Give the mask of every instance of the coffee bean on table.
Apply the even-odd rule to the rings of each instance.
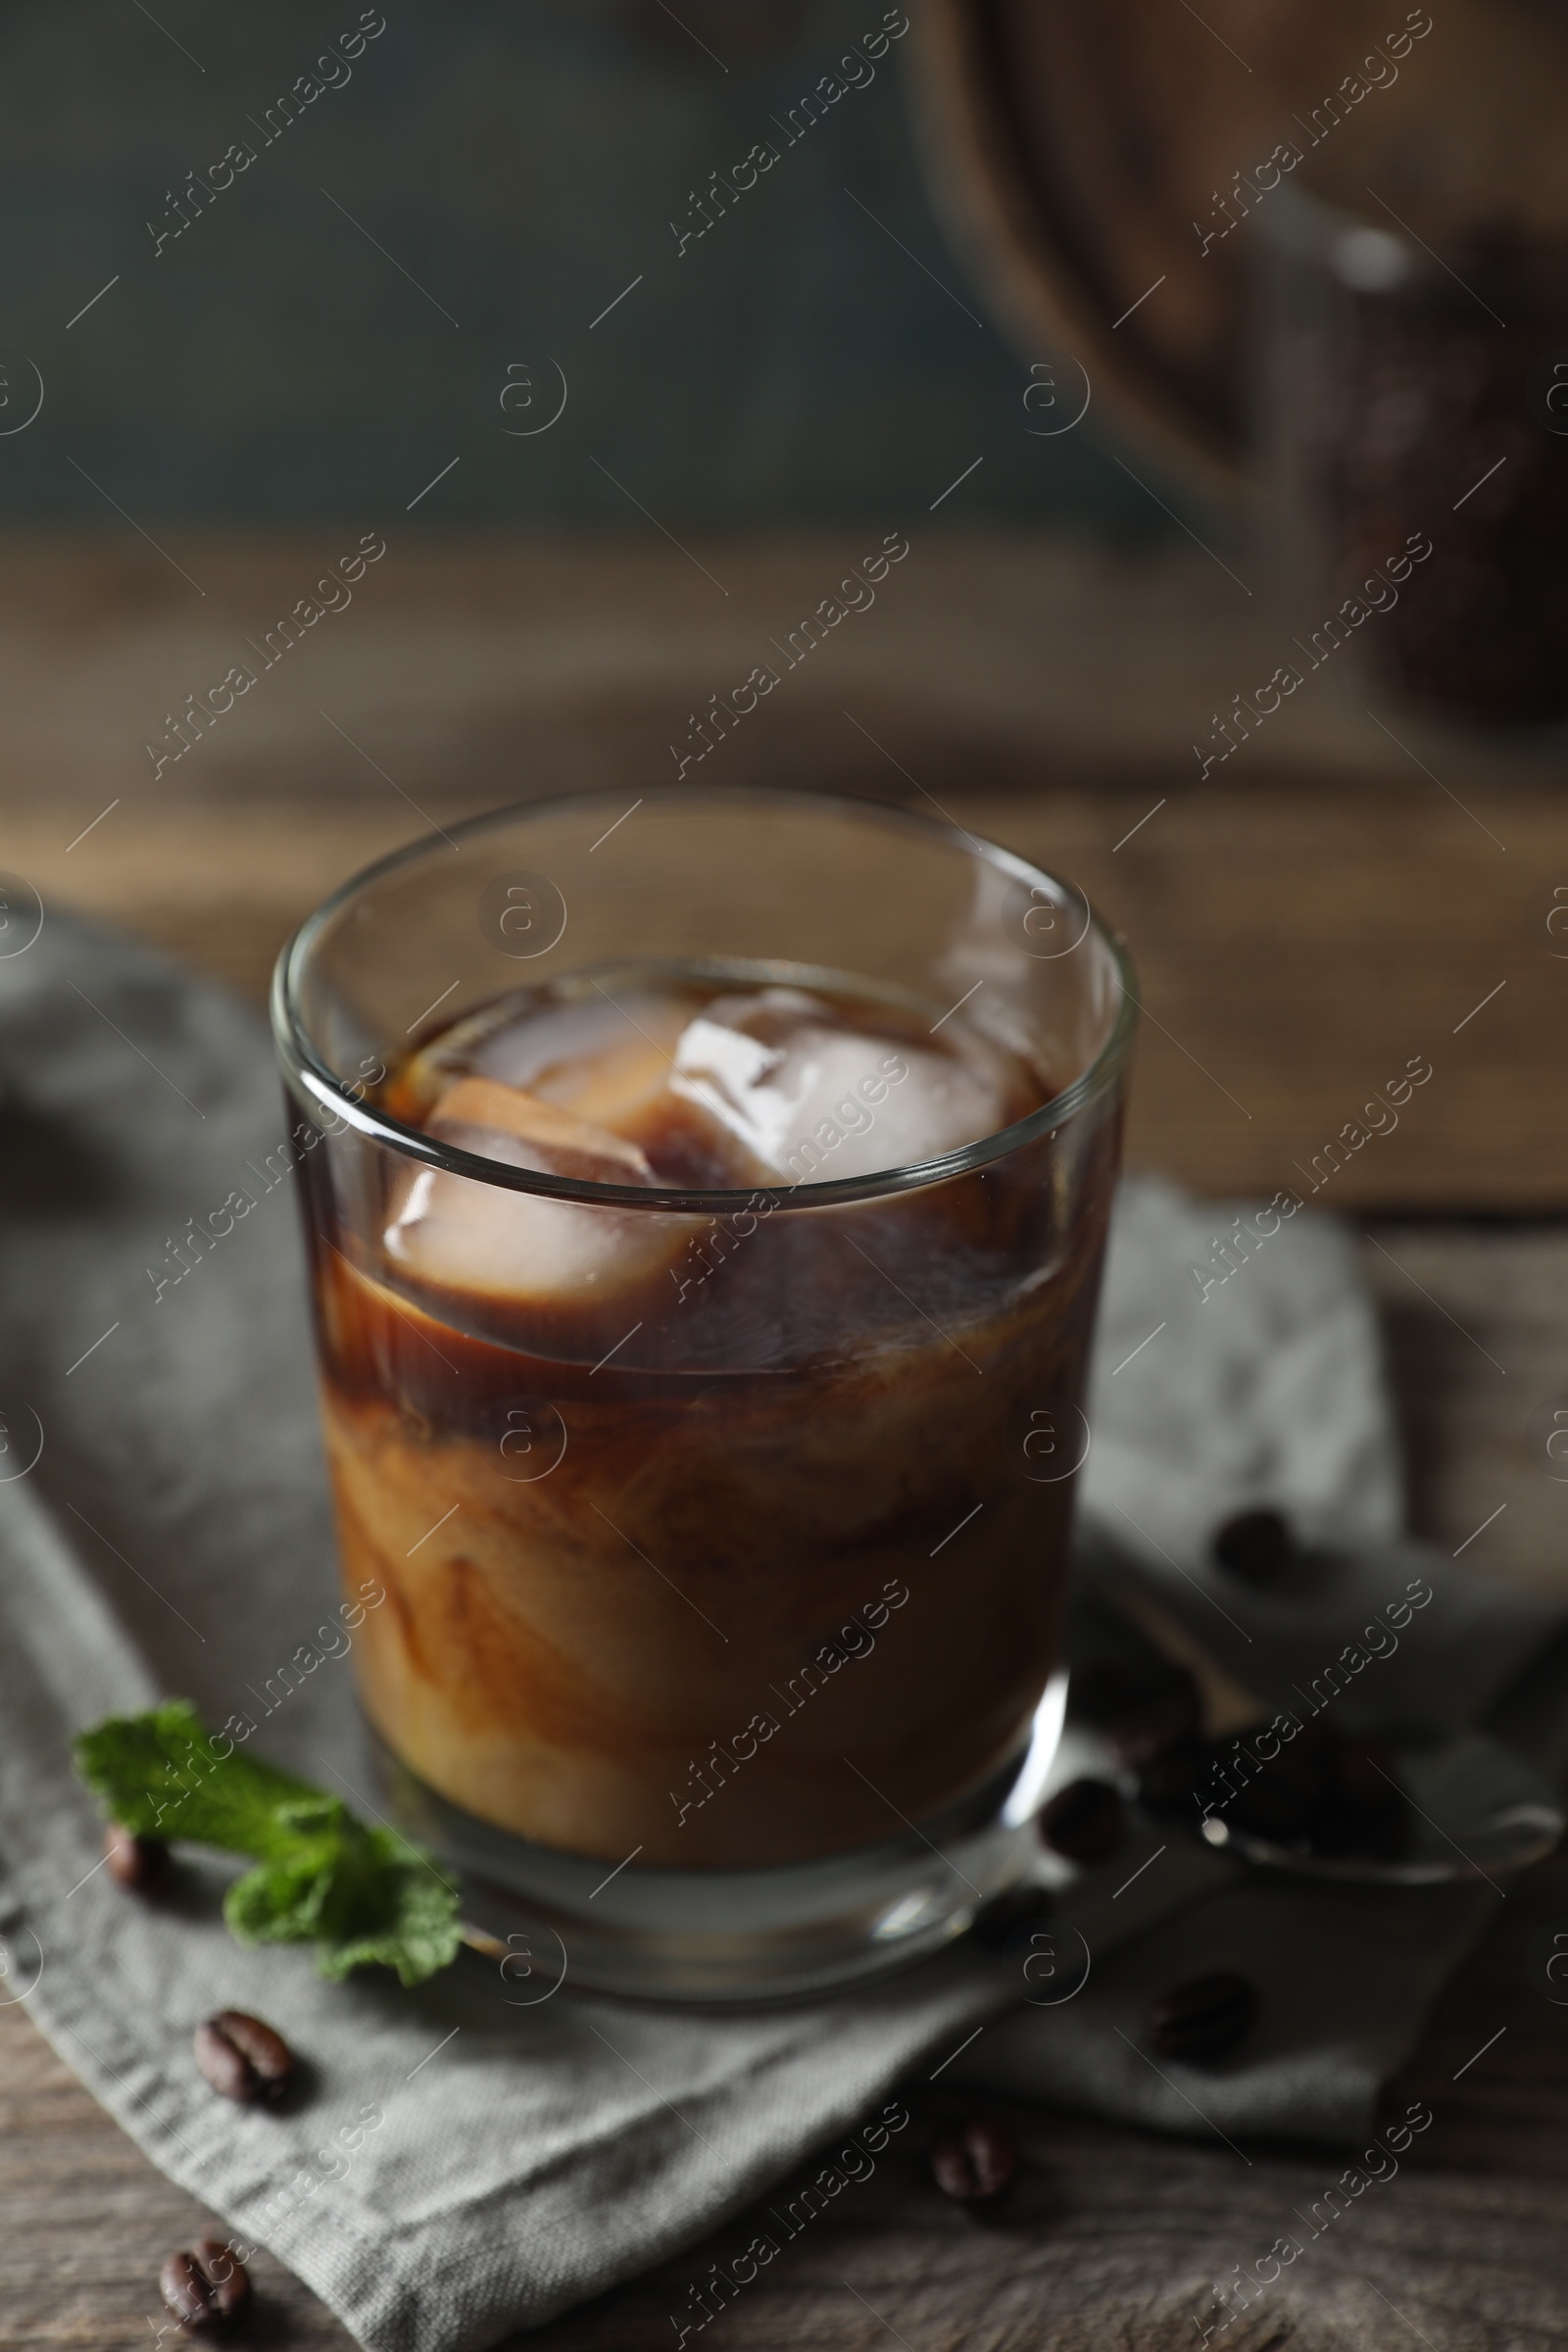
[[[169,1847],[162,1839],[137,1835],[112,1822],[106,1830],[104,1842],[106,1866],[110,1876],[125,1889],[146,1894],[157,1893],[169,1883],[172,1866]]]
[[[1157,2055],[1200,2062],[1219,2058],[1241,2041],[1256,2021],[1261,2009],[1259,1994],[1250,1981],[1234,1973],[1221,1971],[1189,1981],[1159,1997],[1150,2008],[1145,2029],[1147,2043]]]
[[[193,2248],[170,2254],[162,2268],[159,2284],[166,2304],[184,2328],[219,2332],[226,2330],[245,2312],[251,2297],[250,2279],[243,2266],[220,2240],[201,2239]]]
[[[1277,1581],[1298,1555],[1291,1527],[1281,1514],[1271,1509],[1253,1509],[1234,1516],[1222,1525],[1213,1539],[1212,1553],[1217,1565],[1242,1583],[1262,1587]]]
[[[1001,2195],[1013,2178],[1019,2161],[1017,2147],[1005,2130],[996,2121],[981,2116],[943,2132],[932,2144],[929,2161],[937,2183],[948,2196],[970,2203],[987,2202]]]
[[[1061,1788],[1043,1808],[1039,1818],[1039,1834],[1049,1846],[1069,1860],[1090,1864],[1106,1858],[1121,1841],[1125,1832],[1125,1812],[1119,1792],[1109,1782],[1084,1777]]]
[[[295,2072],[295,2056],[281,2036],[263,2021],[240,2011],[222,2010],[196,2028],[192,2042],[197,2065],[208,2082],[225,2097],[244,2103],[275,2104],[285,2095]]]

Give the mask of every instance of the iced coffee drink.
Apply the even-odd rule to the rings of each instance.
[[[942,1940],[1026,1863],[1042,1759],[1054,1743],[1071,1494],[1088,1440],[1082,1397],[1117,1150],[1131,1016],[1119,955],[1076,893],[967,835],[869,805],[680,789],[616,806],[584,798],[481,818],[369,870],[313,917],[280,965],[273,1011],[292,1098],[325,1132],[300,1168],[342,1574],[387,1592],[356,1642],[356,1671],[390,1812],[440,1850],[491,1933],[543,1920],[582,1984],[725,1999],[846,1980]]]
[[[1078,1400],[1110,1176],[1108,1150],[1087,1229],[1068,1257],[1042,1263],[1042,1166],[1031,1154],[889,1200],[813,1211],[813,1188],[939,1157],[1025,1119],[1050,1098],[1053,1076],[956,1015],[933,1033],[930,1011],[830,985],[612,969],[503,997],[421,1043],[384,1089],[391,1114],[488,1164],[623,1192],[732,1189],[734,1212],[705,1216],[574,1201],[412,1165],[392,1189],[374,1251],[323,1247],[318,1264],[328,1445],[346,1577],[375,1576],[390,1596],[358,1647],[366,1705],[383,1739],[432,1789],[486,1823],[581,1854],[680,1867],[792,1862],[873,1842],[983,1782],[1016,1751],[1056,1654],[1070,1482],[1029,1478],[1031,1419]]]

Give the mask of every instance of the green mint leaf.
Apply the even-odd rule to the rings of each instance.
[[[77,1739],[74,1751],[78,1771],[113,1819],[137,1835],[181,1838],[258,1856],[287,1849],[294,1835],[280,1826],[279,1807],[319,1798],[311,1787],[213,1740],[188,1701],[171,1700],[140,1716],[111,1718]]]
[[[76,1740],[76,1767],[111,1818],[136,1834],[181,1838],[248,1855],[259,1865],[231,1886],[224,1903],[225,1921],[241,1942],[314,1940],[321,1974],[337,1982],[358,1965],[390,1966],[409,1986],[450,1965],[461,1944],[457,1897],[428,1857],[391,1831],[366,1828],[340,1799],[213,1740],[188,1702],[170,1700],[142,1716],[111,1718]]]
[[[369,1833],[376,1849],[376,1907],[361,1902],[350,1912],[329,1903],[318,1940],[318,1966],[324,1976],[339,1981],[357,1966],[378,1963],[394,1969],[405,1985],[414,1985],[450,1965],[462,1944],[456,1895],[428,1858],[387,1831]]]

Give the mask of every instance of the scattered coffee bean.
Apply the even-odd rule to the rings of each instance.
[[[295,2071],[295,2059],[286,2042],[273,2029],[255,2017],[233,2010],[221,2010],[197,2027],[193,2039],[196,2062],[207,2082],[221,2094],[238,2102],[275,2104],[285,2095]]]
[[[1215,1807],[1237,1826],[1272,1842],[1305,1852],[1311,1850],[1315,1823],[1330,1792],[1335,1736],[1321,1723],[1309,1718],[1276,1755],[1258,1764],[1248,1759],[1245,1745],[1216,1746],[1214,1767],[1203,1788],[1223,1800]],[[1235,1797],[1225,1798],[1226,1788],[1240,1788]]]
[[[1028,1933],[1050,1918],[1054,1908],[1054,1898],[1048,1888],[1026,1884],[1008,1888],[986,1902],[976,1913],[969,1932],[973,1940],[986,1950],[1004,1951],[1017,1942],[1021,1948],[1027,1945]]]
[[[1152,1663],[1146,1669],[1114,1667],[1094,1668],[1074,1677],[1071,1702],[1075,1711],[1101,1731],[1121,1762],[1140,1772],[1170,1748],[1198,1736],[1200,1728],[1200,1704],[1195,1680],[1184,1668]]]
[[[1313,1851],[1342,1858],[1396,1860],[1409,1849],[1414,1821],[1408,1798],[1396,1782],[1394,1752],[1382,1742],[1348,1739],[1335,1742],[1330,1754],[1327,1790],[1314,1815],[1310,1833]]]
[[[134,1834],[118,1824],[110,1824],[104,1837],[106,1866],[111,1877],[122,1887],[143,1894],[157,1893],[168,1884],[172,1868],[170,1848],[163,1840]]]
[[[185,2328],[223,2331],[246,2310],[251,2295],[250,2280],[244,2268],[221,2241],[203,2238],[193,2249],[174,2252],[166,2259],[160,2275],[160,2287],[167,2306]]]
[[[1230,1972],[1214,1972],[1173,1988],[1153,2003],[1146,2020],[1146,2040],[1157,2055],[1199,2062],[1219,2058],[1240,2042],[1257,2020],[1261,2004],[1256,1988],[1246,1979]]]
[[[1194,1737],[1175,1744],[1144,1768],[1139,1781],[1139,1800],[1145,1809],[1160,1817],[1198,1816],[1194,1795],[1209,1771],[1212,1747]]]
[[[1349,1811],[1364,1814],[1383,1812],[1401,1798],[1395,1778],[1394,1752],[1385,1742],[1346,1739],[1333,1757],[1333,1783],[1335,1797]]]
[[[970,2203],[997,2199],[1011,2181],[1018,2166],[1018,2152],[1011,2137],[999,2123],[987,2118],[975,2118],[940,2135],[930,2148],[931,2169],[938,2184],[948,2196]]]
[[[1268,1766],[1232,1800],[1216,1803],[1215,1813],[1234,1828],[1269,1843],[1305,1854],[1312,1850],[1321,1802],[1318,1793],[1297,1777]]]
[[[1213,1747],[1211,1767],[1199,1781],[1200,1799],[1218,1797],[1215,1810],[1238,1829],[1302,1854],[1336,1859],[1366,1858],[1395,1860],[1407,1848],[1413,1821],[1408,1801],[1396,1784],[1394,1752],[1383,1743],[1340,1737],[1320,1722],[1308,1720],[1279,1753],[1250,1772],[1234,1742]]]
[[[1120,1843],[1125,1832],[1125,1815],[1121,1797],[1112,1784],[1085,1777],[1064,1787],[1045,1805],[1039,1818],[1040,1835],[1046,1843],[1066,1859],[1093,1864],[1107,1857]]]
[[[1234,1516],[1222,1525],[1213,1539],[1212,1551],[1216,1564],[1239,1581],[1255,1586],[1265,1586],[1277,1580],[1298,1555],[1289,1523],[1276,1510],[1254,1509]]]

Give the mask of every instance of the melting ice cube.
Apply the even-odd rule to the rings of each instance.
[[[621,1184],[650,1184],[655,1175],[641,1148],[602,1126],[524,1090],[481,1076],[469,1076],[447,1088],[426,1122],[429,1133],[487,1157],[579,1181]]]
[[[391,1260],[421,1279],[486,1298],[553,1305],[583,1293],[603,1300],[670,1263],[687,1237],[683,1219],[562,1201],[433,1169],[416,1171],[384,1234]],[[654,1173],[639,1147],[550,1102],[485,1077],[466,1077],[445,1092],[426,1124],[437,1138],[505,1164],[582,1181],[626,1185],[650,1185]]]
[[[498,1029],[473,1056],[473,1069],[606,1127],[621,1127],[665,1089],[676,1043],[690,1014],[690,1004],[670,996],[630,989],[611,995],[598,993],[555,1004],[521,1022]]]
[[[967,1057],[847,1030],[822,1018],[831,1007],[798,991],[780,989],[714,1001],[686,1026],[676,1047],[671,1091],[701,1106],[774,1179],[831,1182],[923,1161],[996,1131],[1005,1121],[1006,1088],[982,1040],[966,1040]]]

